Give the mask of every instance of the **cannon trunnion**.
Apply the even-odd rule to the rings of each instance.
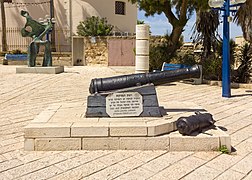
[[[89,90],[91,94],[87,100],[87,106],[86,117],[128,117],[132,116],[149,117],[159,117],[163,116],[163,111],[159,106],[155,88],[156,85],[159,85],[177,81],[192,78],[199,78],[201,73],[198,65],[195,65],[190,68],[186,68],[172,71],[155,72],[149,73],[132,74],[130,75],[116,76],[108,78],[104,78],[92,79],[90,85]]]

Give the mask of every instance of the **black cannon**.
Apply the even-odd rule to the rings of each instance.
[[[158,85],[173,82],[186,79],[195,78],[199,78],[200,76],[200,69],[198,65],[195,65],[190,68],[186,68],[170,71],[156,72],[127,75],[117,76],[108,78],[104,78],[92,79],[90,84],[89,91],[92,94],[102,92],[110,91],[120,89],[143,85],[153,83],[151,84]]]
[[[206,113],[202,114],[198,112],[196,112],[195,115],[194,115],[187,117],[181,117],[176,121],[176,125],[178,130],[180,134],[185,135],[190,135],[194,132],[201,132],[203,129],[211,126],[214,125],[215,121],[210,113]]]
[[[135,74],[118,76],[106,78],[92,79],[90,85],[89,90],[91,94],[87,100],[87,106],[86,117],[127,117],[132,116],[139,117],[137,116],[146,117],[160,117],[166,114],[159,106],[156,92],[155,85],[159,85],[171,82],[192,78],[199,78],[201,73],[200,67],[197,65],[195,65],[190,68],[178,69],[179,70],[169,71]]]

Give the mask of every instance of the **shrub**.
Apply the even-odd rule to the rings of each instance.
[[[251,45],[250,45],[246,43],[242,48],[241,46],[241,53],[237,55],[237,59],[239,63],[240,61],[240,65],[236,71],[234,72],[233,81],[239,83],[248,83],[250,82],[250,78],[252,71],[252,62]]]
[[[212,56],[210,56],[206,59],[204,60],[206,61],[202,61],[203,75],[204,78],[210,80],[221,80],[222,74],[222,59],[214,56],[213,54]]]
[[[152,71],[156,69],[160,70],[162,67],[163,62],[170,63],[172,59],[176,57],[177,56],[177,52],[172,50],[171,49],[175,47],[175,49],[179,49],[181,47],[183,38],[182,40],[182,37],[179,42],[176,46],[173,46],[170,40],[170,36],[167,34],[164,36],[163,36],[159,43],[154,43],[150,45],[150,71]]]
[[[113,28],[113,26],[109,24],[108,23],[106,19],[107,18],[101,18],[93,16],[88,18],[84,21],[81,21],[77,27],[77,34],[81,36],[106,36],[111,35],[111,32]]]
[[[13,51],[12,49],[11,54],[27,54],[27,52],[22,51],[18,49],[14,50]]]
[[[149,64],[150,66],[150,71],[157,70],[161,70],[163,62],[165,62],[169,63],[171,60],[172,56],[168,53],[167,48],[168,50],[168,45],[165,43],[157,45],[150,45],[150,60]]]

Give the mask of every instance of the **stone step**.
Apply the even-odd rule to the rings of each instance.
[[[128,136],[114,137],[90,137],[80,137],[49,137],[25,138],[25,150],[32,151],[53,151],[76,150],[155,150],[178,151],[216,151],[222,146],[226,146],[231,153],[231,141],[230,136],[217,127],[215,129],[211,129],[207,130],[202,133],[192,136],[183,136],[176,131],[171,133],[154,137],[132,137]]]

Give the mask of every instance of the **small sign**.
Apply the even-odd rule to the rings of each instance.
[[[143,111],[143,102],[142,95],[141,95],[137,92],[127,92],[123,93],[113,93],[107,96],[106,99],[106,110],[107,114],[111,117],[122,117],[139,116]]]

